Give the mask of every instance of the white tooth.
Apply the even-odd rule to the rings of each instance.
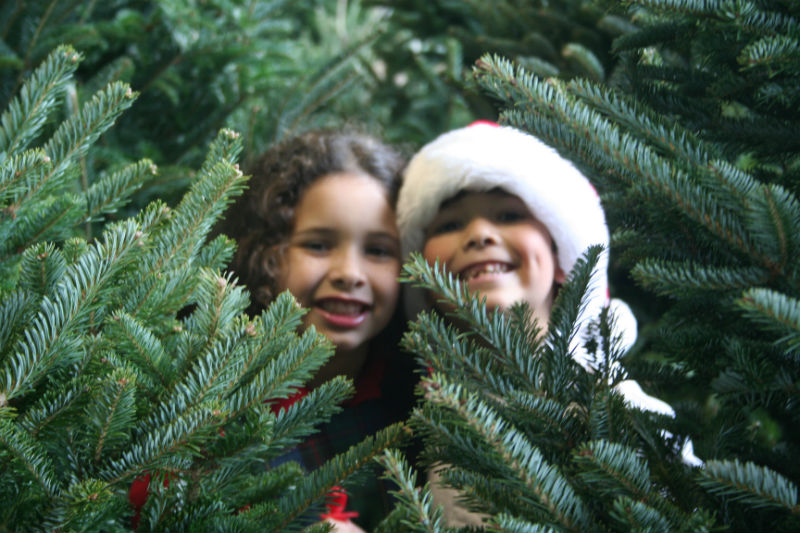
[[[333,301],[324,301],[322,304],[323,309],[331,313],[347,315],[358,314],[361,310],[362,306],[357,303]]]
[[[505,264],[501,263],[489,263],[491,264],[486,264],[467,272],[465,277],[467,280],[472,279],[484,274],[501,273],[509,271],[509,266]]]

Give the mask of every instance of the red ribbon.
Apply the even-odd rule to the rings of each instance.
[[[358,517],[359,513],[355,511],[347,511],[345,510],[348,498],[346,493],[340,486],[334,486],[328,494],[330,502],[326,504],[328,509],[328,513],[320,515],[322,519],[330,519],[344,522],[348,521],[352,518]]]

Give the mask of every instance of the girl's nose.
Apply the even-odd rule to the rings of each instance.
[[[364,267],[361,259],[361,255],[355,250],[347,249],[340,251],[334,255],[334,259],[329,272],[329,277],[333,285],[340,289],[349,289],[360,286],[366,283],[366,276]]]
[[[496,228],[491,222],[482,217],[476,217],[465,227],[463,243],[463,249],[467,250],[471,248],[481,249],[485,247],[499,243],[499,237],[497,233]]]

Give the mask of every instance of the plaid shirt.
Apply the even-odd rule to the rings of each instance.
[[[398,353],[396,357],[371,356],[355,384],[356,392],[353,398],[341,405],[343,409],[318,431],[277,461],[280,463],[291,460],[299,462],[307,471],[313,471],[328,460],[392,423],[406,419],[413,403],[413,386],[415,381],[411,365],[411,356]],[[392,508],[392,500],[387,491],[396,489],[386,481],[378,478],[377,463],[367,475],[359,475],[356,483],[348,487],[346,491],[349,495],[346,510],[360,513],[353,521],[367,531],[373,530],[378,523]],[[296,395],[272,407],[278,409],[297,400],[306,394],[307,390],[300,390]]]

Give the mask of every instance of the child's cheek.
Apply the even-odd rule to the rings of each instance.
[[[426,241],[422,251],[423,258],[432,266],[434,265],[437,259],[441,266],[446,266],[447,262],[453,253],[451,240],[443,236],[430,238]]]

